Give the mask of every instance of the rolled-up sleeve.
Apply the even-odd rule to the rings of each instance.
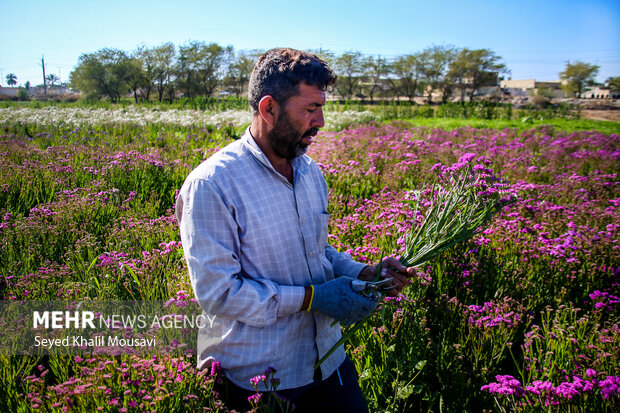
[[[234,218],[234,209],[226,205],[218,191],[207,180],[195,179],[186,182],[179,193],[176,212],[180,227],[181,239],[188,266],[190,280],[196,296],[203,310],[218,317],[237,320],[252,326],[260,327],[274,323],[278,317],[284,317],[299,311],[304,297],[304,287],[280,285],[266,278],[252,278],[243,273],[240,262],[240,244],[237,224]]]

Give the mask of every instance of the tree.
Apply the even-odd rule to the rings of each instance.
[[[141,78],[140,87],[141,95],[148,101],[154,89],[158,94],[158,99],[161,103],[165,91],[171,81],[174,70],[174,60],[176,53],[175,46],[169,42],[152,48],[147,48],[144,46],[139,46],[133,55],[133,58],[138,60],[141,70],[140,74]]]
[[[446,77],[450,65],[455,58],[458,50],[452,46],[438,46],[434,45],[425,49],[422,53],[423,59],[425,63],[422,67],[422,73],[427,84],[428,102],[432,103],[432,91],[440,91],[442,95],[441,101],[445,103],[452,93],[453,85]]]
[[[12,73],[8,73],[6,76],[6,80],[8,85],[11,86],[15,86],[17,83],[17,77],[16,75]]]
[[[362,72],[362,56],[360,52],[352,52],[348,51],[335,58],[334,63],[334,70],[338,77],[336,85],[336,88],[342,97],[346,99],[351,99],[355,94],[359,87],[359,78]]]
[[[422,75],[422,70],[424,63],[422,53],[418,53],[408,55],[398,56],[392,64],[392,70],[397,79],[397,87],[396,85],[397,96],[405,96],[411,102],[415,96],[416,92],[420,86],[420,79]]]
[[[606,83],[611,91],[618,92],[620,92],[620,76],[616,76],[618,77],[611,77],[607,79]]]
[[[233,53],[233,47],[229,46],[225,48],[215,43],[211,43],[207,45],[203,43],[199,51],[199,59],[197,63],[198,76],[199,82],[202,88],[205,98],[211,97],[214,93],[225,73],[225,63]]]
[[[153,49],[149,49],[142,45],[141,44],[133,54],[133,58],[138,61],[141,69],[141,74],[142,78],[140,84],[141,94],[147,101],[150,99],[150,95],[154,87],[155,69],[153,54]],[[134,98],[136,98],[137,92],[134,88]],[[138,79],[134,79],[134,82],[135,82]]]
[[[224,77],[225,63],[233,51],[231,46],[224,48],[215,43],[206,44],[205,42],[192,41],[179,48],[179,56],[177,60],[177,81],[181,89],[185,91],[185,95],[190,98],[201,93],[206,97],[212,96],[220,81]]]
[[[18,100],[23,101],[28,100],[29,98],[29,94],[28,90],[24,87],[22,87],[20,86],[17,91],[17,96]]]
[[[47,84],[51,85],[49,86],[53,86],[58,82],[60,82],[60,78],[57,75],[53,74],[49,74],[48,76],[47,74],[45,81],[46,79]]]
[[[161,45],[152,49],[152,56],[154,68],[154,80],[158,95],[158,100],[161,102],[166,91],[173,86],[174,64],[176,53],[174,45],[170,42]],[[171,95],[174,96],[174,90]]]
[[[471,102],[478,88],[484,85],[492,83],[497,83],[498,73],[506,72],[505,65],[498,62],[501,58],[488,49],[480,49],[472,50],[465,48],[460,50],[455,59],[451,62],[448,74],[448,80],[456,83],[461,92],[461,101],[463,101],[466,90],[469,90],[469,101]]]
[[[135,102],[138,103],[138,90],[149,89],[151,87],[147,85],[152,81],[147,78],[145,70],[143,68],[143,62],[136,57],[132,57],[121,63],[124,67],[128,86],[132,90]]]
[[[81,91],[90,99],[99,99],[103,97],[107,97],[113,102],[119,101],[122,96],[129,92],[129,82],[132,72],[132,64],[129,58],[125,52],[117,49],[104,48],[94,53],[86,54],[82,54],[78,60],[78,64],[74,71],[70,73],[70,81],[71,85]]]
[[[175,73],[176,75],[176,79],[179,89],[183,90],[186,97],[191,98],[198,88],[197,69],[199,55],[200,43],[195,41],[179,47],[179,50]]]
[[[383,85],[382,81],[386,79],[391,70],[390,66],[385,58],[369,56],[364,59],[362,64],[365,81],[363,85],[365,90],[370,98],[370,102],[373,103],[373,100],[376,93],[381,91]]]
[[[224,85],[238,97],[246,90],[252,70],[261,52],[257,51],[240,51],[230,59],[226,75],[224,79]]]
[[[572,64],[568,61],[564,71],[560,73],[560,78],[568,83],[564,87],[569,93],[576,94],[576,98],[580,98],[583,91],[586,86],[592,86],[595,82],[595,78],[598,73],[600,66],[577,61],[576,63]]]

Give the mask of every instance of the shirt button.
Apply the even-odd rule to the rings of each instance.
[[[302,220],[302,225],[305,225],[306,221],[306,220],[304,217]]]
[[[308,251],[308,256],[312,256],[312,251]]]

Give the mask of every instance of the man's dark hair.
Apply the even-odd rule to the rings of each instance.
[[[299,83],[304,82],[311,86],[315,86],[322,90],[326,90],[335,84],[336,76],[326,62],[313,54],[289,48],[277,48],[268,51],[259,58],[250,76],[248,94],[249,103],[254,113],[258,113],[258,104],[264,96],[270,95],[281,105],[285,105],[286,101],[297,93]]]

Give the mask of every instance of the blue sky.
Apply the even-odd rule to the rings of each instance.
[[[419,51],[431,45],[449,45],[472,48],[489,48],[502,58],[513,79],[555,80],[567,61],[582,61],[602,66],[597,80],[602,81],[611,76],[620,76],[620,1],[616,0],[460,0],[375,0],[340,1],[336,0],[290,1],[135,0],[56,0],[0,0],[1,19],[0,32],[0,70],[4,87],[6,73],[16,73],[20,85],[30,80],[32,84],[41,84],[41,56],[45,55],[46,73],[58,74],[65,82],[82,53],[90,53],[104,47],[133,51],[138,45],[155,46],[169,41],[178,46],[192,40],[214,42],[224,46],[231,45],[236,49],[267,49],[279,46],[288,46],[303,49],[327,49],[335,52],[358,51],[366,55],[396,56]]]

